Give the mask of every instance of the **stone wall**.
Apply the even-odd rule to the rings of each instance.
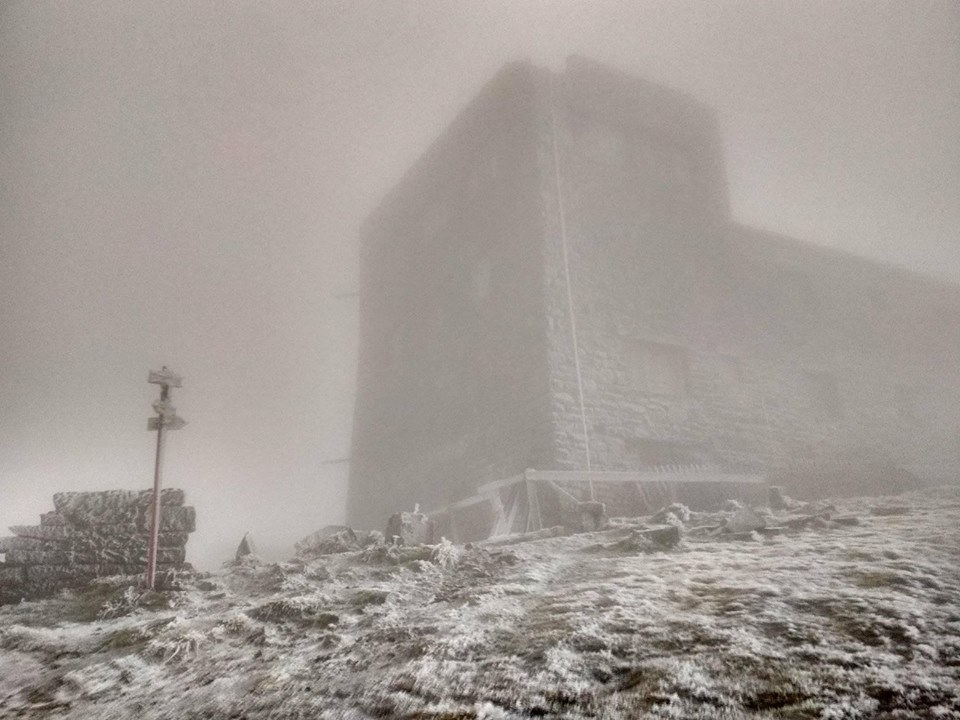
[[[731,219],[720,129],[712,110],[684,94],[575,58],[559,74],[516,63],[497,75],[402,180],[362,230],[359,363],[348,510],[350,523],[378,529],[390,514],[419,505],[429,511],[471,495],[482,482],[506,478],[527,468],[581,470],[589,464],[596,470],[624,470],[674,464],[709,464],[733,470],[780,472],[810,463],[874,462],[929,478],[955,478],[960,471],[960,288],[831,250],[741,226]],[[576,324],[584,408],[581,413],[570,304]]]
[[[727,467],[776,471],[804,463],[871,462],[906,468],[924,478],[954,479],[960,471],[960,343],[958,287],[842,253],[738,225],[729,219],[717,129],[707,110],[687,98],[588,63],[578,63],[558,81],[554,99],[571,278],[592,467],[606,469],[630,469],[664,463],[716,463]],[[586,462],[558,223],[554,222],[546,241],[551,380],[558,467],[581,470]],[[540,141],[543,173],[554,172],[547,137]],[[547,214],[558,213],[556,192],[546,185]]]
[[[39,525],[11,527],[12,536],[0,538],[0,552],[5,560],[0,563],[0,603],[51,595],[63,589],[81,586],[98,577],[142,574],[145,570],[152,515],[152,491],[106,491],[102,492],[67,492],[54,495],[54,510],[41,516]],[[166,489],[161,492],[161,520],[158,550],[158,572],[185,569],[186,541],[195,528],[195,509],[184,505],[183,490]]]
[[[520,63],[502,71],[416,165],[364,227],[361,253],[359,365],[348,504],[349,523],[378,530],[393,512],[413,509],[417,502],[427,511],[470,494],[481,480],[511,475],[548,462],[552,456],[546,368],[546,336],[543,310],[540,187],[535,151],[537,110],[532,67]]]

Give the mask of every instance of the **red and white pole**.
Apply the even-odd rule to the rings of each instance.
[[[151,590],[155,589],[156,566],[157,562],[159,529],[161,520],[162,463],[164,443],[164,419],[163,415],[158,414],[157,423],[157,439],[153,490],[152,513],[146,574],[146,587]],[[161,385],[161,402],[167,402],[169,393],[169,389],[167,385]]]

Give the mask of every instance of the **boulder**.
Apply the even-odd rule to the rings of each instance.
[[[367,531],[358,535],[358,541],[361,547],[365,548],[374,545],[381,545],[385,543],[385,538],[383,533],[377,530]]]
[[[690,518],[690,511],[688,507],[681,503],[674,503],[661,509],[651,517],[652,522],[660,524],[669,522],[669,516],[673,516],[674,518],[682,523],[688,522]]]
[[[321,529],[304,538],[295,545],[297,557],[309,557],[341,553],[359,549],[358,539],[352,528],[346,526],[332,525]]]
[[[54,494],[53,499],[55,510],[70,519],[109,514],[115,511],[124,510],[132,506],[147,507],[152,503],[153,490],[137,491],[114,490],[97,492],[64,492]],[[184,490],[170,488],[161,490],[161,506],[182,506],[185,500]]]
[[[249,536],[249,533],[245,533],[235,553],[235,560],[239,560],[243,557],[255,554],[254,546],[252,540]]]
[[[402,545],[434,545],[435,526],[434,521],[424,514],[415,512],[401,512],[395,514],[389,519],[385,533],[387,543],[393,542],[396,537],[396,543]]]
[[[747,507],[743,507],[734,513],[732,517],[727,520],[726,527],[726,531],[734,534],[749,533],[766,527],[766,523],[765,519],[753,510]]]
[[[681,539],[680,529],[678,525],[670,524],[646,529],[634,529],[629,536],[614,544],[606,547],[606,549],[627,552],[657,551],[672,548],[678,545]]]
[[[782,487],[776,485],[772,485],[767,487],[768,495],[768,505],[773,510],[783,510],[787,509],[787,504],[784,496]]]

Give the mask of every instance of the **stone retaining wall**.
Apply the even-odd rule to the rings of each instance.
[[[79,587],[98,577],[141,574],[145,569],[151,519],[152,491],[106,491],[102,492],[69,492],[54,494],[54,510],[41,515],[39,525],[11,527],[12,536],[0,538],[0,552],[5,560],[0,563],[0,603],[18,602],[21,598],[37,598],[53,594],[63,589]],[[186,544],[190,533],[195,530],[195,509],[184,505],[185,498],[183,490],[168,489],[161,492],[161,520],[158,550],[158,571],[185,570]]]

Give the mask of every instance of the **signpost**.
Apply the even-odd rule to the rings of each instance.
[[[176,410],[170,403],[170,388],[178,388],[182,386],[182,378],[171,372],[165,366],[159,371],[150,371],[147,383],[160,385],[161,389],[160,399],[152,403],[157,416],[148,419],[148,431],[157,431],[157,437],[151,525],[145,584],[148,589],[154,589],[155,583],[158,539],[161,516],[161,498],[162,460],[165,430],[177,430],[185,425],[186,421],[176,415]]]

